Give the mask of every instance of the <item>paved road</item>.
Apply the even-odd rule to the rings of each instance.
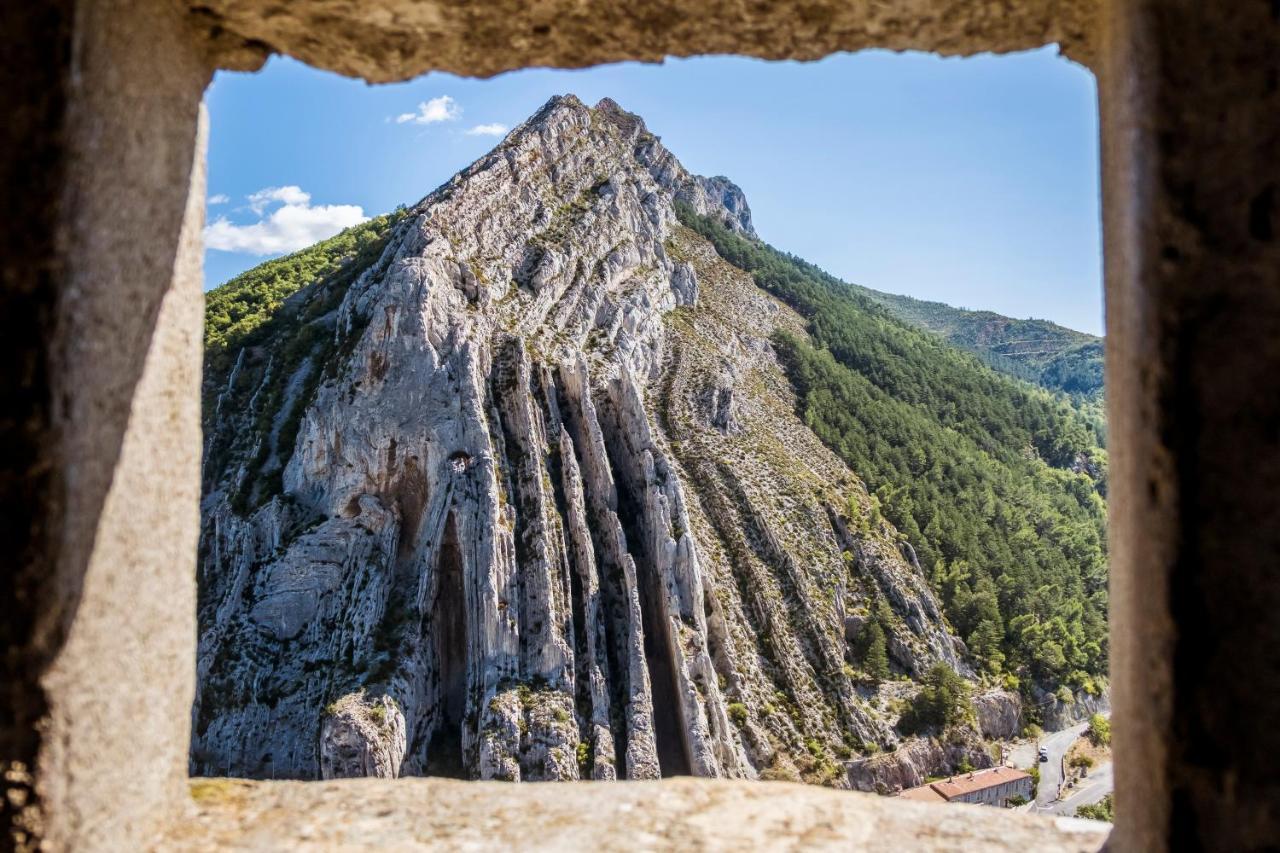
[[[1088,777],[1081,780],[1076,787],[1065,792],[1066,796],[1063,800],[1055,804],[1050,813],[1058,815],[1074,816],[1078,807],[1097,803],[1113,790],[1112,764],[1108,762],[1091,770]]]
[[[1022,768],[1038,764],[1041,776],[1035,803],[1028,809],[1040,812],[1050,812],[1057,797],[1058,787],[1061,782],[1061,761],[1070,746],[1087,727],[1087,723],[1082,723],[1067,729],[1056,732],[1046,733],[1037,741],[1019,745],[1012,750],[1010,756],[1015,766]],[[1038,762],[1037,750],[1040,746],[1047,747],[1049,754],[1049,760],[1045,762]]]
[[[1028,805],[1025,810],[1039,813],[1074,815],[1075,807],[1099,801],[1111,790],[1111,768],[1109,764],[1100,767],[1084,780],[1085,785],[1065,792],[1069,798],[1062,801],[1057,800],[1058,788],[1062,780],[1061,772],[1062,760],[1070,746],[1088,727],[1087,721],[1064,730],[1044,734],[1039,741],[1018,745],[1009,752],[1009,759],[1021,769],[1038,763],[1041,775],[1035,803]],[[1050,759],[1046,762],[1038,762],[1037,750],[1041,746],[1047,747]],[[1098,784],[1093,785],[1096,777]]]

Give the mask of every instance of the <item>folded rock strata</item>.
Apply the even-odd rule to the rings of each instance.
[[[677,222],[678,202],[753,234],[746,198],[729,180],[691,176],[638,119],[607,100],[590,108],[569,95],[551,101],[493,151],[397,218],[374,262],[303,289],[279,309],[297,320],[293,337],[245,347],[207,412],[197,696],[192,771],[262,778],[401,774],[513,780],[646,779],[678,774],[748,778],[763,774],[847,785],[838,761],[865,744],[894,745],[896,737],[852,676],[844,623],[884,599],[891,609],[890,653],[901,670],[917,674],[939,659],[963,669],[959,648],[924,581],[886,522],[852,524],[869,504],[863,484],[796,418],[795,402],[768,340],[778,327],[803,334],[803,322]]]

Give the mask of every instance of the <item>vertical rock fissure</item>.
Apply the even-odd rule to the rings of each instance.
[[[644,639],[644,654],[650,682],[654,731],[656,738],[658,759],[662,777],[692,774],[692,765],[689,754],[671,645],[670,624],[665,605],[665,598],[653,557],[644,546],[649,540],[641,526],[644,522],[644,506],[622,474],[617,485],[618,514],[636,566]],[[614,442],[605,441],[613,471],[621,473],[623,469],[614,457],[619,451]]]
[[[607,681],[608,715],[613,752],[616,759],[616,779],[630,779],[630,767],[624,757],[630,754],[629,700],[633,692],[627,634],[628,606],[625,584],[625,569],[614,557],[608,538],[611,527],[618,524],[616,516],[610,509],[613,494],[601,494],[599,475],[609,476],[607,458],[596,459],[590,442],[588,418],[593,418],[588,397],[580,399],[569,385],[557,385],[558,409],[565,414],[564,425],[568,439],[566,452],[575,454],[572,462],[574,471],[582,470],[581,485],[584,495],[584,517],[590,521],[588,529],[592,554],[599,576],[599,608],[604,619],[599,638]],[[592,465],[606,468],[591,477]],[[561,464],[569,464],[566,457]]]
[[[438,686],[435,720],[427,752],[426,775],[465,779],[467,774],[462,752],[462,727],[466,711],[468,669],[467,650],[467,619],[463,564],[454,515],[450,512],[446,521],[444,535],[439,548],[436,569],[436,592],[431,611],[431,620]]]

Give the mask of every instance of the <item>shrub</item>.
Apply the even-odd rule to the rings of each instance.
[[[1100,803],[1078,807],[1076,811],[1076,816],[1101,821],[1114,822],[1114,802],[1112,794],[1107,794]]]
[[[969,686],[967,682],[945,664],[939,663],[933,666],[924,677],[921,690],[911,701],[899,720],[899,729],[909,734],[922,732],[929,729],[938,729],[960,724],[972,716]]]
[[[730,719],[739,727],[745,726],[748,719],[748,712],[746,706],[740,702],[731,702],[727,708],[727,712]]]
[[[1076,754],[1069,760],[1069,766],[1076,768],[1088,769],[1095,765],[1094,759],[1087,755],[1081,754]]]
[[[1009,799],[1007,804],[1011,807],[1018,807],[1027,804],[1028,800],[1020,795],[1015,795]]]
[[[1108,746],[1111,741],[1111,730],[1110,721],[1105,717],[1100,714],[1093,714],[1090,719],[1087,735],[1092,743],[1096,746]]]

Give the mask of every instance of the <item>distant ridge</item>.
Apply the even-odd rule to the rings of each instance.
[[[962,309],[938,302],[921,300],[908,296],[885,293],[855,285],[856,289],[903,320],[938,334],[951,343],[979,355],[993,368],[1051,389],[1086,398],[1100,397],[1103,387],[1103,339],[1041,319],[1015,319],[992,312]]]

